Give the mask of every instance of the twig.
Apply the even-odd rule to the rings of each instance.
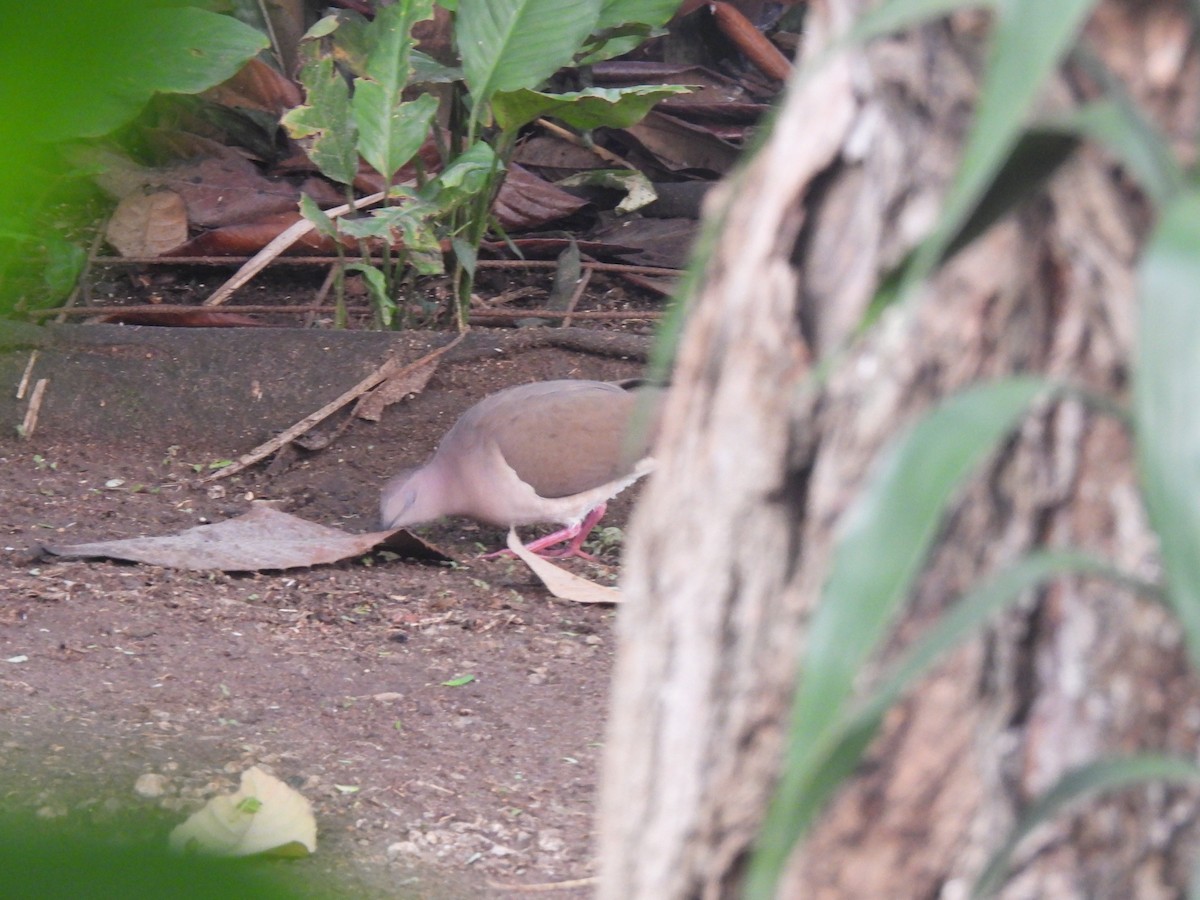
[[[23,439],[29,439],[33,434],[36,428],[44,394],[48,384],[49,378],[42,378],[37,381],[30,398],[29,406],[20,429],[20,434]]]
[[[240,457],[234,464],[216,471],[200,480],[201,484],[211,482],[239,472],[260,461],[306,432],[343,407],[384,381],[420,367],[441,356],[459,343],[464,338],[461,334],[453,340],[406,366],[401,366],[394,357],[390,358],[364,379],[334,400],[278,435]]]
[[[543,118],[538,118],[537,124],[554,135],[575,145],[588,150],[606,162],[634,171],[640,171],[621,156],[582,138],[573,132]]]
[[[592,886],[598,883],[598,877],[593,876],[585,878],[557,882],[528,884],[506,884],[489,880],[487,885],[494,889],[516,892],[548,892]]]
[[[470,313],[470,319],[546,318],[559,319],[564,317],[564,311],[551,309],[511,309],[509,310],[477,310]],[[605,321],[610,320],[643,319],[660,319],[666,314],[662,311],[627,310],[629,311],[588,311],[574,312],[569,315],[577,319]]]
[[[269,264],[271,260],[279,256],[302,236],[315,228],[314,223],[302,218],[279,234],[250,259],[246,264],[211,295],[202,305],[207,307],[221,305],[232,296],[235,291],[249,281]],[[324,211],[332,219],[345,214],[352,210],[367,207],[380,201],[386,196],[386,192],[379,192],[359,199],[352,204],[346,204]]]
[[[316,318],[316,314],[324,307],[325,300],[337,276],[339,268],[335,265],[330,267],[325,279],[318,291],[315,297],[313,307],[307,315],[304,323],[306,327],[311,327]]]
[[[231,256],[205,256],[201,257],[97,257],[96,265],[105,266],[175,265],[184,266],[210,266],[214,267],[242,265],[255,257]],[[678,276],[682,270],[668,267],[583,261],[581,266],[601,272],[629,273],[649,275]],[[540,268],[553,269],[558,264],[553,260],[496,260],[486,259],[477,261],[477,268],[505,269],[510,268]],[[311,266],[335,264],[339,261],[337,256],[280,256],[269,261],[271,265]],[[343,261],[351,263],[364,261],[362,257],[346,256]]]
[[[560,327],[570,327],[572,323],[573,313],[587,286],[590,281],[592,274],[592,270],[588,269],[584,272],[570,298],[565,308],[566,314],[560,323]]]
[[[145,304],[134,306],[75,308],[60,311],[65,315],[74,318],[88,316],[132,316],[149,313],[186,315],[203,308],[189,305]],[[233,314],[281,314],[295,315],[323,311],[328,307],[312,305],[237,305],[221,311]],[[574,312],[572,317],[583,320],[658,319],[664,314],[660,311],[631,311],[588,311]],[[498,310],[477,310],[470,313],[471,318],[495,318],[530,317],[563,318],[563,310],[534,309],[530,310]],[[60,310],[30,310],[26,314],[32,318],[44,318],[58,314]]]
[[[77,300],[82,300],[85,307],[90,304],[91,294],[89,276],[100,246],[104,239],[104,230],[98,229],[90,244],[84,265],[77,279],[75,287],[61,308],[62,312],[56,320],[59,324],[65,320],[66,310],[73,308]]]
[[[30,357],[19,384],[16,394],[17,401],[24,399],[34,367],[41,351],[35,348],[31,353]]]

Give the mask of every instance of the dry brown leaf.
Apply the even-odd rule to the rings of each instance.
[[[172,191],[158,191],[148,194],[131,193],[120,201],[106,228],[106,240],[123,257],[152,257],[162,255],[184,243],[188,236],[188,224],[186,208],[182,197]]]
[[[584,603],[620,603],[623,599],[620,591],[588,580],[567,571],[528,550],[517,536],[515,529],[510,528],[507,540],[507,548],[525,562],[543,583],[553,596],[570,601]]]
[[[423,366],[401,370],[397,375],[390,378],[361,398],[356,405],[354,415],[365,420],[377,422],[381,419],[383,410],[388,406],[401,401],[410,395],[421,393],[438,367],[439,356],[426,361]]]
[[[247,513],[233,519],[192,528],[174,535],[96,542],[73,545],[47,545],[42,549],[57,556],[84,558],[113,558],[179,569],[239,571],[278,570],[331,563],[385,547],[407,556],[449,558],[403,529],[362,534],[350,534],[279,511],[266,502],[255,502]]]

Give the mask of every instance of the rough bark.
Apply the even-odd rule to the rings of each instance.
[[[1135,315],[1132,270],[1147,218],[1144,206],[1104,155],[1088,150],[1067,165],[1041,196],[962,254],[912,307],[893,313],[843,360],[819,394],[810,389],[810,368],[847,334],[880,278],[928,227],[957,156],[978,72],[980,18],[966,15],[845,57],[788,100],[767,146],[713,204],[723,226],[685,330],[664,427],[659,469],[633,524],[600,818],[601,898],[734,897],[776,778],[804,629],[828,572],[836,524],[882,444],[933,402],[973,380],[1036,371],[1124,401]],[[1072,766],[1108,754],[1149,748],[1193,754],[1200,722],[1195,679],[1187,670],[1175,625],[1163,610],[1106,583],[1065,581],[1026,599],[983,637],[950,658],[891,717],[855,782],[840,794],[810,842],[795,857],[781,895],[792,897],[920,897],[961,895],[1027,801]],[[1141,511],[1124,426],[1067,400],[1035,411],[958,504],[892,643],[900,648],[971,583],[1034,546],[1082,547],[1143,575],[1155,575],[1154,543]],[[1103,800],[1034,837],[1006,897],[1170,897],[1186,884],[1198,805],[1195,795],[1158,786]],[[1117,4],[1091,25],[1100,50],[1132,40],[1151,50],[1164,27],[1162,8],[1145,18],[1139,4]],[[829,0],[811,7],[808,40],[818,45],[862,10],[862,0]],[[1168,118],[1195,97],[1167,97],[1136,72],[1126,72],[1133,92]],[[1047,91],[1046,104],[1062,106],[1086,88],[1066,78]],[[1182,52],[1157,61],[1176,74],[1196,61]],[[1187,29],[1180,6],[1170,4],[1171,25]]]

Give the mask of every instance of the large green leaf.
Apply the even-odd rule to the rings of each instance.
[[[543,115],[556,118],[580,130],[588,130],[600,127],[626,128],[637,123],[660,101],[674,95],[689,92],[690,88],[678,85],[642,85],[626,88],[589,88],[582,91],[559,94],[553,94],[525,89],[512,92],[500,92],[493,97],[492,104],[497,123],[505,131],[513,131]]]
[[[1200,768],[1191,760],[1147,754],[1136,756],[1098,761],[1068,772],[1024,812],[1007,841],[993,857],[974,886],[972,897],[986,897],[998,890],[1018,843],[1035,828],[1049,821],[1066,806],[1074,801],[1101,793],[1134,786],[1147,782],[1170,782],[1195,784],[1200,781]]]
[[[943,401],[883,453],[862,491],[843,516],[828,581],[810,627],[794,708],[784,777],[769,814],[751,876],[752,897],[769,897],[792,845],[806,823],[796,802],[848,709],[855,678],[884,635],[911,590],[950,501],[965,478],[1012,429],[1034,398],[1048,390],[1045,382],[1030,378],[1013,378],[967,389]]]
[[[599,16],[602,0],[461,0],[458,5],[457,34],[465,80],[470,90],[478,119],[480,107],[488,102],[496,92],[538,87],[559,69],[571,63],[573,56],[594,28]]]
[[[403,94],[412,74],[411,54],[413,49],[412,28],[419,21],[431,18],[433,14],[433,0],[401,0],[378,10],[376,17],[365,30],[367,52],[362,75],[356,79],[353,100],[353,115],[359,131],[358,148],[363,158],[388,180],[416,154],[425,138],[437,106],[437,98],[427,94],[410,103],[403,103]]]
[[[1146,250],[1140,270],[1141,304],[1134,374],[1134,412],[1139,470],[1147,512],[1159,539],[1168,596],[1184,628],[1193,664],[1200,665],[1200,400],[1200,191],[1193,187],[1167,206]]]
[[[266,36],[233,18],[195,8],[147,9],[145,4],[102,2],[0,4],[0,57],[4,57],[5,75],[0,81],[0,104],[6,120],[0,134],[21,130],[25,140],[51,141],[104,134],[132,118],[155,92],[197,93],[233,76],[249,58],[269,45]]]

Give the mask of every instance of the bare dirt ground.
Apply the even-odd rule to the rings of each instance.
[[[463,408],[501,386],[554,377],[626,377],[640,373],[638,364],[549,349],[491,362],[443,366],[422,396],[388,410],[381,424],[358,423],[333,445],[268,483],[262,467],[223,482],[223,492],[192,488],[193,466],[249,449],[147,440],[58,443],[0,438],[0,548],[0,796],[3,808],[36,823],[65,823],[100,830],[131,817],[144,823],[154,841],[213,794],[229,792],[248,766],[261,765],[303,792],[315,805],[319,851],[309,860],[277,864],[300,876],[319,897],[529,897],[517,886],[586,879],[593,871],[593,812],[613,643],[614,608],[581,606],[551,599],[518,562],[475,560],[479,547],[502,547],[503,534],[459,520],[424,532],[464,562],[453,565],[423,565],[378,556],[309,570],[238,575],[196,573],[100,561],[67,561],[38,556],[38,545],[168,533],[244,512],[247,496],[285,498],[290,512],[352,532],[374,528],[377,488],[396,468],[420,462]],[[616,580],[618,549],[605,550],[611,565],[578,568],[596,580]],[[564,885],[536,896],[584,897],[588,887]],[[623,498],[603,524],[622,524],[630,504]],[[444,683],[464,674],[475,679],[457,688]]]

